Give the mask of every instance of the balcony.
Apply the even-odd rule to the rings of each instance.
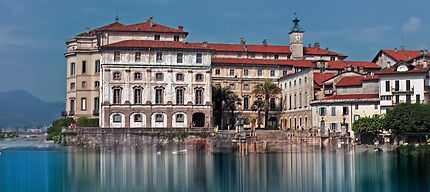
[[[410,88],[412,89],[407,90],[406,88],[402,89],[400,89],[396,90],[396,89],[392,87],[391,89],[393,94],[394,94],[398,93],[396,94],[407,93],[414,93],[414,87]]]

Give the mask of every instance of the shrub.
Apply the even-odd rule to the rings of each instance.
[[[77,126],[82,127],[98,127],[99,125],[99,119],[97,118],[92,118],[80,117],[82,118],[78,118],[77,122]]]

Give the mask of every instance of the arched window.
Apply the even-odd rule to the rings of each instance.
[[[120,114],[117,114],[113,115],[113,122],[121,122],[121,115]]]

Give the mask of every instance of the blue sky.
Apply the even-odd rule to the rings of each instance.
[[[87,26],[93,29],[113,22],[118,7],[120,22],[127,24],[142,22],[153,16],[156,23],[174,27],[181,25],[190,33],[187,40],[191,42],[200,42],[239,43],[240,37],[244,37],[249,44],[259,44],[266,38],[269,44],[285,45],[289,44],[288,33],[292,26],[293,13],[296,12],[301,20],[301,27],[305,30],[304,39],[305,44],[320,42],[322,47],[348,55],[348,60],[371,60],[380,49],[392,49],[404,43],[407,49],[426,49],[430,46],[428,9],[430,1],[424,0],[311,0],[291,1],[281,0],[277,1],[229,0],[200,0],[196,1],[180,0],[125,0],[121,1],[95,0],[78,1],[46,0],[1,0],[0,8],[0,92],[19,89],[28,91],[46,101],[65,101],[65,74],[66,68],[64,54],[66,48],[65,41],[84,31]]]

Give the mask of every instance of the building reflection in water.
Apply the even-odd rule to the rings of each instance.
[[[425,176],[430,170],[426,163],[419,160],[407,160],[389,153],[380,153],[356,154],[349,150],[338,150],[330,151],[304,147],[298,152],[274,154],[251,154],[247,156],[233,155],[213,155],[206,152],[196,152],[190,151],[183,155],[173,155],[171,150],[164,150],[161,155],[157,155],[155,146],[141,149],[123,149],[118,152],[114,150],[87,151],[67,152],[67,172],[65,189],[72,191],[395,191],[429,189],[429,176]],[[416,179],[412,181],[405,177],[412,177]]]

